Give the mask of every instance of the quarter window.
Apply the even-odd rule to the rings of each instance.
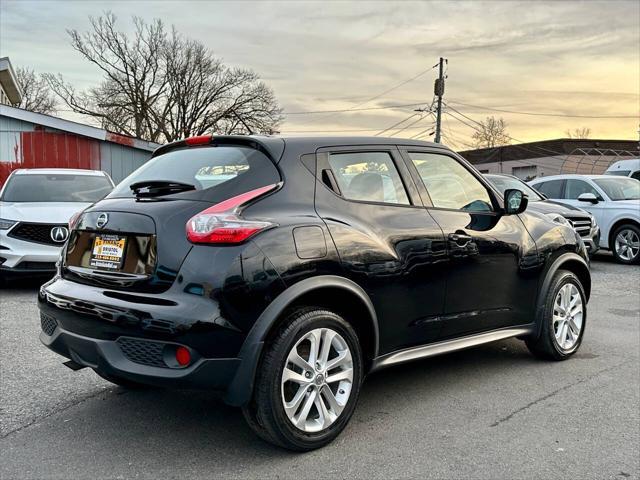
[[[468,211],[476,211],[485,212],[493,210],[489,193],[483,184],[468,170],[453,158],[445,155],[428,153],[410,152],[409,155],[417,170],[428,192],[434,207]]]
[[[400,176],[390,154],[386,152],[354,152],[352,153],[330,153],[328,160],[342,194],[346,198],[352,200],[409,205],[409,200]]]

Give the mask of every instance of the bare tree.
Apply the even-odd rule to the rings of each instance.
[[[487,117],[485,121],[481,121],[477,131],[471,137],[476,148],[490,148],[498,146],[510,144],[511,137],[506,133],[507,125],[503,118]]]
[[[588,139],[590,136],[591,132],[590,128],[586,127],[582,127],[580,128],[575,128],[572,132],[569,128],[565,131],[565,135],[569,138],[576,139]]]
[[[43,75],[39,75],[29,68],[17,68],[16,72],[17,80],[22,91],[22,100],[19,107],[33,112],[47,114],[54,114],[57,110],[57,100],[55,95],[52,91]]]
[[[103,17],[90,18],[91,30],[82,34],[75,30],[68,31],[72,47],[102,71],[103,79],[100,84],[87,90],[78,92],[59,75],[47,75],[47,80],[53,89],[72,110],[97,119],[103,127],[116,132],[161,142],[207,133],[272,133],[283,119],[273,91],[261,81],[255,72],[245,69],[228,67],[200,42],[184,37],[173,28],[168,33],[162,21],[157,19],[149,24],[137,17],[133,17],[134,31],[131,36],[116,30],[116,16],[107,12]]]

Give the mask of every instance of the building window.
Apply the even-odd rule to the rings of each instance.
[[[512,175],[513,175],[526,182],[531,180],[537,177],[537,166],[524,166],[512,167]]]

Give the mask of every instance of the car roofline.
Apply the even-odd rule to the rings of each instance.
[[[25,168],[21,169],[16,169],[12,171],[12,174],[17,175],[26,175],[47,174],[70,175],[104,176],[107,176],[107,173],[101,170],[80,169],[62,168]]]

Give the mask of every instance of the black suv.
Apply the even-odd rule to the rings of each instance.
[[[535,355],[559,361],[574,354],[582,342],[591,283],[586,248],[575,231],[544,216],[525,213],[528,198],[518,189],[509,189],[502,195],[466,161],[442,145],[392,138],[292,138],[247,136],[194,137],[158,148],[150,161],[125,179],[113,192],[72,220],[70,238],[62,253],[57,275],[40,289],[41,340],[49,348],[70,359],[66,364],[73,369],[88,367],[107,380],[126,387],[148,385],[219,390],[228,404],[241,406],[248,423],[264,439],[293,450],[309,450],[327,444],[342,431],[352,415],[364,376],[377,369],[510,337],[521,338]]]

